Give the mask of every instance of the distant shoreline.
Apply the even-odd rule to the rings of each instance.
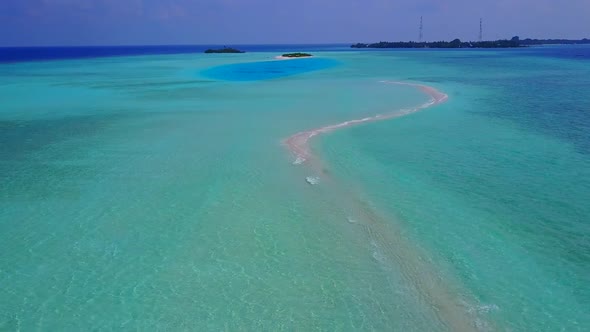
[[[549,45],[577,45],[590,44],[590,39],[585,38],[579,40],[557,39],[520,39],[517,35],[509,40],[505,39],[489,41],[464,42],[459,39],[455,39],[451,41],[419,42],[410,41],[406,42],[387,42],[383,41],[376,43],[357,43],[350,46],[352,48],[440,48],[444,49],[475,48],[519,48],[532,46]]]

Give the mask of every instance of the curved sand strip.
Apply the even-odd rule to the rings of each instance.
[[[294,163],[299,164],[305,162],[313,157],[308,143],[311,138],[319,134],[328,133],[337,129],[348,127],[364,123],[384,120],[399,117],[420,111],[429,107],[443,103],[448,99],[448,95],[441,92],[432,87],[425,85],[401,82],[387,81],[382,81],[382,83],[389,84],[404,85],[416,87],[432,98],[430,101],[415,108],[402,110],[386,114],[381,114],[360,119],[351,120],[336,124],[297,133],[287,138],[284,142],[288,148],[294,155],[296,159]]]

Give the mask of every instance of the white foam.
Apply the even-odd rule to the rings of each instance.
[[[479,313],[486,313],[499,310],[499,308],[497,305],[493,304],[481,304],[483,305],[478,305],[476,309]]]
[[[357,219],[356,221],[355,219],[351,217],[347,217],[347,221],[350,223],[357,223]]]
[[[309,176],[307,177],[306,178],[306,182],[307,182],[312,185],[316,185],[319,184],[320,179],[318,178],[320,177],[315,177]]]
[[[303,164],[306,160],[306,159],[300,156],[298,156],[293,163],[293,165],[298,165]]]

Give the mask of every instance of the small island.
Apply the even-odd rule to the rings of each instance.
[[[295,52],[297,53],[287,53],[282,55],[281,57],[286,58],[297,58],[308,57],[312,57],[312,55],[307,53]]]
[[[225,48],[217,49],[207,49],[204,53],[210,54],[211,53],[245,53],[245,51],[242,51],[234,48],[224,47]]]

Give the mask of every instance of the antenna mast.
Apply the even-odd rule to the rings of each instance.
[[[420,19],[419,34],[419,42],[422,42],[423,40],[423,19],[421,15]]]
[[[480,17],[480,23],[479,36],[479,40],[480,42],[483,41],[483,21]]]

